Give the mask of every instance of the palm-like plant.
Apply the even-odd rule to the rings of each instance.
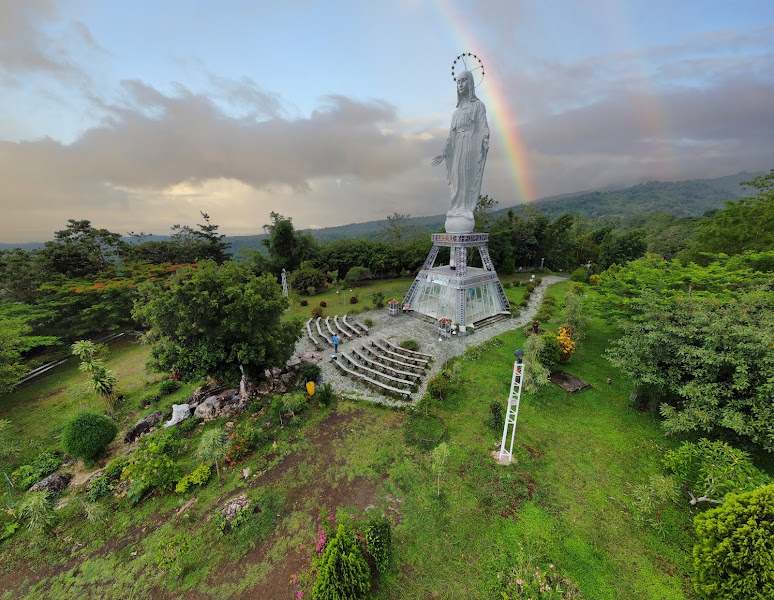
[[[17,506],[17,513],[19,517],[27,520],[27,528],[34,531],[45,531],[50,528],[56,518],[53,504],[47,492],[27,492]]]
[[[114,416],[114,408],[115,390],[118,380],[115,372],[107,368],[101,357],[105,350],[104,346],[97,345],[88,340],[80,340],[71,345],[72,354],[78,357],[81,361],[79,370],[88,374],[90,378],[87,384],[89,388],[103,399],[108,414],[112,417]]]
[[[216,467],[219,483],[221,480],[219,469],[219,461],[223,460],[226,455],[227,449],[226,443],[227,439],[225,435],[222,431],[215,429],[211,429],[206,431],[202,434],[198,448],[198,453],[204,460],[214,462]]]

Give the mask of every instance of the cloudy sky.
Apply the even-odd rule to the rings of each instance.
[[[456,97],[450,69],[455,56],[467,50],[480,56],[487,71],[477,93],[486,105],[492,137],[482,190],[504,207],[560,193],[662,180],[712,177],[774,168],[774,3],[769,0],[618,0],[392,0],[388,2],[332,0],[186,0],[0,0],[0,242],[46,241],[72,217],[115,231],[167,234],[171,225],[200,223],[199,211],[206,211],[225,234],[258,234],[272,210],[292,218],[297,228],[329,226],[383,218],[397,211],[415,216],[445,213],[449,198],[443,168],[429,165],[444,144]]]

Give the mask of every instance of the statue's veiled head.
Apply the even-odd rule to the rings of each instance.
[[[459,106],[461,100],[465,97],[471,102],[477,99],[475,92],[475,86],[473,76],[470,71],[464,71],[456,78],[457,84],[457,106]],[[460,87],[460,80],[465,77],[467,84],[462,91]]]

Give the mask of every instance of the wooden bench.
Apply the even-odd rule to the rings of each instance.
[[[330,324],[330,317],[325,316],[325,323],[326,327],[332,338],[336,333],[333,329]]]
[[[362,332],[361,330],[351,325],[351,324],[346,321],[346,315],[342,316],[342,321],[345,327],[349,328],[352,332],[359,337],[361,336]]]
[[[311,317],[306,323],[306,327],[308,334],[309,337],[315,346],[319,348],[320,342],[313,336],[311,328],[311,323],[313,319]]]
[[[336,314],[334,317],[334,323],[337,329],[349,339],[352,339],[353,335],[353,334],[346,330],[338,321],[338,317]],[[357,334],[359,338],[360,333],[355,333]]]
[[[357,369],[360,369],[381,378],[391,381],[410,387],[415,385],[415,382],[402,379],[383,373],[369,367],[363,365],[358,362],[348,354],[342,354],[342,357],[348,361],[351,365]]]
[[[383,338],[380,338],[380,342],[384,343],[386,345],[395,349],[401,353],[405,353],[409,355],[415,355],[419,357],[423,357],[428,360],[432,359],[432,355],[406,349],[394,344]]]
[[[334,359],[334,363],[342,370],[346,373],[358,379],[366,382],[385,390],[405,396],[408,401],[411,394],[410,390],[405,390],[384,384],[369,377],[361,374],[345,366],[341,361]]]
[[[358,322],[354,321],[354,326],[346,321],[346,314],[343,318],[345,323],[349,326],[353,328],[359,328],[364,335],[369,335],[369,329],[364,325]]]
[[[407,368],[416,369],[424,372],[425,367],[421,365],[412,364],[400,361],[383,355],[378,353],[371,348],[372,347],[364,346],[362,348],[379,360],[384,361]]]
[[[405,377],[413,378],[415,384],[422,376],[422,375],[416,373],[399,370],[374,360],[365,355],[357,349],[353,349],[352,352],[367,365],[379,369],[383,369],[391,373]]]
[[[328,336],[323,333],[321,328],[320,325],[321,317],[317,317],[316,324],[319,335],[327,341],[328,343],[332,345],[332,341]]]
[[[429,361],[417,358],[403,354],[392,351],[376,342],[377,341],[372,341],[371,344],[383,352],[384,354],[388,354],[400,359],[411,361],[421,364],[423,367],[427,368],[429,365]]]

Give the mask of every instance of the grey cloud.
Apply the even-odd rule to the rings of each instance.
[[[384,102],[360,102],[340,96],[326,97],[324,106],[305,119],[288,120],[274,117],[260,121],[253,118],[229,116],[208,97],[193,93],[180,86],[174,95],[164,94],[140,81],[123,81],[124,101],[119,105],[102,105],[110,113],[103,125],[89,130],[73,144],[67,146],[51,140],[0,145],[0,173],[5,182],[1,200],[10,200],[9,189],[16,188],[17,193],[31,194],[43,187],[98,187],[107,184],[132,188],[159,189],[183,182],[194,183],[216,178],[237,179],[257,189],[272,185],[288,185],[298,190],[307,190],[310,178],[354,176],[368,181],[387,178],[416,164],[424,143],[407,140],[398,134],[382,132],[379,124],[395,120],[395,110]]]
[[[95,45],[92,37],[86,26],[81,23],[63,25],[54,0],[8,0],[0,3],[0,73],[4,74],[7,81],[14,81],[17,76],[32,73],[40,73],[52,76],[61,81],[76,81],[81,83],[87,79],[85,72],[72,61],[63,49],[64,45],[58,37],[42,32],[40,25],[44,22],[57,24],[56,32],[63,38],[73,37],[91,46]]]

